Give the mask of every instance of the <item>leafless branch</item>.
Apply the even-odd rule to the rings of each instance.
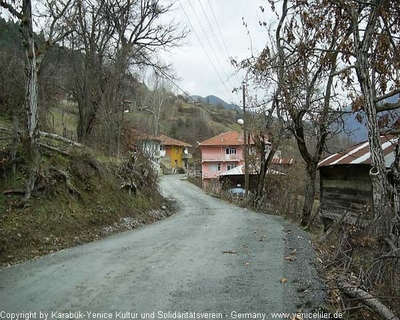
[[[362,301],[366,305],[373,309],[382,319],[391,320],[399,320],[399,318],[385,305],[377,299],[367,292],[361,289],[348,284],[345,281],[341,280],[338,284],[341,291],[342,291],[349,296],[353,298],[356,298]]]
[[[337,76],[343,73],[352,69],[355,69],[355,66],[353,65],[346,67],[342,69],[331,74],[331,76]]]
[[[387,103],[381,104],[377,106],[376,107],[377,112],[387,111],[394,110],[400,108],[400,99],[398,102],[394,103]]]
[[[21,20],[23,19],[23,14],[15,9],[15,7],[3,0],[0,0],[0,6],[8,10],[12,15]]]
[[[375,98],[374,101],[377,102],[384,100],[393,96],[400,93],[400,88],[396,88],[398,89],[393,90],[390,92],[381,96]]]

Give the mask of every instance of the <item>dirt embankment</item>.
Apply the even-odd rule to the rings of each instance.
[[[12,173],[11,166],[8,162],[8,149],[4,146],[0,151],[0,176],[0,266],[20,262],[59,250],[102,238],[116,232],[136,228],[171,215],[174,210],[173,205],[164,199],[157,190],[156,179],[147,168],[135,166],[136,157],[123,161],[111,160],[99,161],[88,152],[74,152],[67,156],[54,152],[42,151],[40,169],[33,196],[26,207],[19,208],[18,204],[22,196],[26,174],[26,169],[23,163],[18,166],[16,172]],[[133,188],[120,188],[128,177]]]

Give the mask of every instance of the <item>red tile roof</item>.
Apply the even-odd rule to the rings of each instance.
[[[187,147],[191,147],[193,146],[185,142],[183,142],[161,134],[157,136],[157,139],[161,141],[161,145],[168,146],[178,146]]]
[[[329,156],[323,160],[318,164],[319,167],[328,166],[347,164],[370,164],[371,162],[370,150],[368,141],[366,141],[353,146],[341,152]],[[390,167],[394,160],[394,154],[395,144],[397,143],[398,137],[391,136],[381,136],[380,140],[384,155],[386,167]]]
[[[236,131],[228,131],[230,132],[225,132],[218,135],[202,142],[198,145],[203,146],[240,146],[244,144],[243,138],[243,134]],[[251,144],[255,144],[254,143],[251,139]]]
[[[157,137],[149,134],[143,133],[139,134],[137,136],[138,141],[139,140],[147,140],[158,141],[162,141]]]

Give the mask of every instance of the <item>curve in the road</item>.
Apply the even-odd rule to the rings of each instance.
[[[191,311],[200,316],[215,313],[229,319],[242,315],[268,315],[272,312],[294,312],[305,302],[312,306],[321,294],[319,286],[313,295],[301,300],[298,283],[306,284],[306,291],[313,292],[311,286],[319,285],[309,260],[290,265],[284,258],[289,247],[298,245],[308,259],[313,259],[312,250],[306,235],[295,237],[295,232],[291,233],[291,240],[287,235],[288,225],[279,218],[255,213],[223,202],[207,195],[200,189],[176,176],[176,175],[161,177],[160,188],[166,196],[177,200],[180,208],[179,213],[167,219],[139,229],[126,232],[98,241],[55,253],[33,261],[0,270],[0,311],[4,315],[25,312],[36,312],[36,320],[42,314],[54,319],[67,316],[89,319],[94,317],[96,312],[105,319],[109,313],[113,319],[138,317],[174,318],[179,314],[189,316]],[[282,284],[282,278],[288,279]]]

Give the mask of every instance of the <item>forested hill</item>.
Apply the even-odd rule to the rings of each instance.
[[[19,26],[18,24],[11,21],[9,22],[2,18],[0,18],[0,45],[2,48],[7,47],[12,47],[16,50],[18,50],[22,52],[22,42],[17,40],[20,38]]]
[[[358,112],[345,114],[343,116],[343,121],[344,129],[342,134],[347,135],[351,138],[354,143],[365,141],[368,139],[367,119],[365,114],[362,110]],[[400,112],[397,110],[392,110],[383,112],[378,115],[378,122],[383,132],[385,132],[389,127],[396,128],[399,126]],[[383,101],[385,103],[394,103],[399,100],[400,95],[395,95]],[[348,109],[349,113],[351,110],[351,106]]]
[[[226,102],[220,98],[213,95],[208,95],[208,96],[204,98],[200,96],[196,95],[192,95],[191,98],[198,102],[215,106],[221,106],[226,109],[233,110],[241,111],[241,107],[235,104]]]

